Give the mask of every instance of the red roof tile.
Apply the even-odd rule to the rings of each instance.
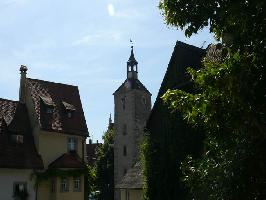
[[[88,131],[80,98],[78,87],[59,83],[48,82],[43,80],[31,79],[27,78],[27,83],[31,93],[33,100],[36,114],[39,121],[40,125],[43,130],[59,132],[77,135],[81,135],[88,136]],[[54,104],[53,109],[53,113],[49,114],[45,113],[45,104],[42,103],[41,98],[44,98],[49,100]],[[70,105],[76,109],[72,111],[73,116],[69,118],[67,114],[67,110],[62,102],[66,102]]]
[[[27,109],[25,105],[19,103],[1,99],[0,102],[2,117],[5,118],[9,118],[9,122],[8,126],[2,119],[2,130],[0,134],[0,168],[15,168],[38,169],[43,169],[43,163],[41,157],[37,152],[36,147],[35,149],[34,139],[32,135]],[[19,144],[14,140],[14,136],[21,135],[23,138],[23,143]]]
[[[50,163],[48,167],[51,168],[76,168],[80,169],[85,167],[85,165],[82,161],[80,157],[75,153],[74,152],[72,153],[65,153],[61,156],[51,163]]]
[[[101,146],[103,144],[99,143],[95,143],[91,144],[86,144],[87,155],[87,159],[88,165],[92,165],[91,166],[95,163],[97,157],[96,152],[97,147]]]

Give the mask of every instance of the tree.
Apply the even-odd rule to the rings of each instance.
[[[96,187],[100,192],[98,198],[100,200],[113,200],[114,196],[114,160],[113,141],[114,133],[113,129],[109,129],[104,133],[103,138],[104,143],[97,149],[96,173]]]
[[[94,167],[87,165],[85,179],[85,190],[84,195],[85,199],[86,199],[96,191],[96,171]]]
[[[189,1],[185,0],[163,0],[159,5],[168,25],[172,25],[185,30],[186,36],[190,36],[205,27],[209,29],[223,45],[218,57],[208,54],[202,63],[202,69],[197,71],[190,69],[189,71],[197,91],[195,95],[179,90],[170,90],[164,94],[163,99],[171,109],[181,111],[183,116],[193,127],[204,129],[206,137],[205,142],[205,153],[199,160],[189,156],[182,166],[184,180],[193,197],[197,199],[266,199],[266,119],[266,115],[265,55],[265,41],[266,21],[265,12],[266,2],[262,0],[216,0],[212,1],[200,0]]]

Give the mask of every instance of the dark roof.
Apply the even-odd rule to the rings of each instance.
[[[195,69],[199,69],[201,65],[201,61],[202,57],[206,54],[206,50],[178,41],[177,42],[173,52],[164,77],[160,88],[155,102],[148,121],[147,124],[149,127],[149,121],[150,121],[152,117],[154,112],[156,112],[158,106],[162,105],[164,107],[161,97],[168,89],[179,89],[184,88],[187,86],[191,85],[190,77],[186,71],[188,67]]]
[[[180,89],[187,92],[195,92],[195,90],[189,76],[186,72],[187,66],[198,70],[201,65],[201,60],[205,54],[205,50],[197,47],[186,44],[181,42],[177,42],[172,55],[165,75],[149,118],[146,125],[146,133],[149,138],[150,148],[149,159],[153,165],[152,172],[147,174],[146,181],[147,185],[151,188],[151,193],[155,196],[165,196],[183,199],[186,192],[184,185],[180,180],[180,167],[181,161],[187,157],[187,155],[199,156],[202,152],[202,141],[204,136],[202,132],[199,130],[192,129],[183,118],[179,111],[171,112],[166,104],[162,101],[161,96],[169,89]],[[166,190],[162,190],[161,185],[171,183]],[[160,174],[160,179],[156,178],[155,174]]]
[[[82,161],[80,157],[75,152],[71,152],[69,153],[65,153],[61,156],[51,163],[49,164],[48,168],[76,168],[81,169],[86,167],[86,166]]]
[[[87,158],[87,160],[88,164],[92,166],[92,164],[93,166],[97,158],[96,151],[97,147],[101,146],[103,144],[99,143],[93,143],[91,144],[86,144]]]
[[[55,83],[41,80],[27,78],[27,82],[33,101],[36,114],[40,125],[43,130],[59,132],[77,135],[83,135],[87,137],[88,131],[84,114],[80,98],[79,91],[77,86],[68,85],[59,83]],[[45,112],[45,106],[51,106],[53,109],[53,113],[49,114]],[[73,113],[73,117],[69,118],[66,113],[70,109]]]
[[[131,79],[126,79],[124,82],[114,93],[128,91],[133,89],[145,91],[150,94],[151,94],[148,90],[138,79],[132,78],[133,79],[129,78]]]
[[[15,113],[18,102],[16,101],[9,100],[0,98],[0,118],[4,119],[7,124],[9,124],[13,118],[13,117]],[[1,123],[2,119],[0,122]]]
[[[135,58],[134,55],[133,46],[131,46],[131,54],[127,63],[131,65],[135,65],[138,64],[138,63]]]
[[[2,118],[0,137],[0,168],[12,168],[39,169],[43,169],[43,163],[41,157],[37,152],[35,147],[34,140],[31,130],[30,123],[26,106],[17,102],[12,101],[8,100],[0,99],[0,108],[1,112],[0,114],[0,118]],[[16,135],[19,135],[23,137],[23,143],[17,143],[15,139]],[[2,119],[8,118],[8,124],[5,122],[7,121]]]
[[[142,189],[143,187],[143,176],[140,162],[137,162],[134,166],[134,167],[128,170],[128,171],[122,179],[115,187],[115,188],[124,189]]]

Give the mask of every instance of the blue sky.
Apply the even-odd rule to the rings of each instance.
[[[113,113],[114,108],[113,101],[113,93],[126,78],[126,65],[130,52],[130,46],[129,39],[132,38],[134,45],[135,56],[139,63],[139,78],[152,94],[153,103],[156,97],[176,41],[179,40],[200,47],[206,40],[205,47],[214,40],[207,29],[190,38],[185,38],[184,33],[176,28],[166,26],[158,8],[158,1],[127,0],[21,0],[0,0],[0,97],[14,100],[18,100],[19,80],[19,68],[21,64],[28,65],[28,77],[50,81],[78,85],[90,134],[94,140],[101,140],[102,133],[107,129],[109,113]]]

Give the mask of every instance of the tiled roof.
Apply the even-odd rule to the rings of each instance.
[[[95,143],[91,144],[86,144],[87,156],[87,160],[88,164],[92,166],[95,162],[96,160],[96,148],[101,145],[103,144],[100,143]]]
[[[114,93],[127,91],[127,90],[131,90],[133,89],[145,91],[148,93],[150,93],[146,87],[137,79],[131,78],[133,79],[126,79],[124,82]]]
[[[9,124],[13,118],[18,102],[16,101],[9,100],[0,98],[0,118],[3,118],[7,124]],[[1,119],[0,121],[2,121]]]
[[[80,157],[75,153],[69,152],[71,153],[65,153],[50,164],[49,165],[48,167],[51,168],[76,168],[81,169],[85,167],[85,165],[82,161]]]
[[[142,189],[143,187],[143,176],[140,162],[137,162],[134,166],[133,168],[129,169],[129,170],[122,179],[115,187],[115,188],[124,189]]]
[[[43,130],[59,132],[77,135],[87,135],[88,131],[80,98],[78,87],[64,84],[49,82],[41,80],[27,78],[27,82],[33,101],[36,114],[40,125]],[[45,104],[49,103],[53,108],[53,113],[50,114],[45,112]],[[66,112],[66,104],[68,107],[72,107],[73,115],[69,118]],[[43,99],[45,99],[46,103],[43,103]]]
[[[8,100],[1,99],[0,102],[1,108],[1,112],[7,115],[10,120],[8,126],[3,120],[2,127],[5,123],[5,127],[6,126],[0,134],[0,168],[11,168],[42,169],[43,167],[43,163],[41,157],[37,152],[35,146],[30,126],[30,123],[26,106],[17,102],[13,102]],[[17,143],[15,139],[16,135],[19,135],[23,137],[23,143]]]

